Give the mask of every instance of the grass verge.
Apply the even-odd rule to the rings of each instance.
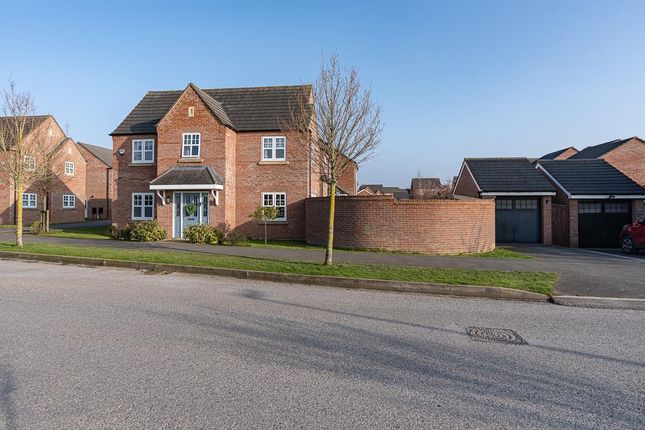
[[[323,249],[321,246],[309,245],[303,241],[287,240],[269,240],[266,245],[263,240],[248,240],[249,246],[259,248],[288,249],[308,249],[310,250]],[[454,255],[460,257],[489,258],[516,259],[533,259],[532,256],[505,248],[496,247],[494,250],[480,253],[466,253]],[[392,254],[437,255],[428,253],[412,252],[397,251],[378,249],[361,249],[335,248],[342,251],[361,252],[379,252]]]
[[[90,239],[109,239],[109,234],[110,226],[95,226],[91,227],[70,228],[56,229],[51,229],[49,234],[46,236],[55,237],[71,238]]]
[[[356,278],[409,281],[433,283],[504,287],[552,295],[557,274],[549,272],[504,271],[425,267],[353,264],[344,264],[328,267],[313,263],[275,260],[179,251],[144,250],[35,243],[19,248],[9,242],[0,242],[0,251],[34,253],[132,261],[212,267],[309,275],[319,275]]]

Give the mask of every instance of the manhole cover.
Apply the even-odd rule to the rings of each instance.
[[[522,337],[514,331],[509,329],[477,327],[467,327],[466,330],[472,340],[476,341],[491,342],[498,342],[516,344],[526,344]]]

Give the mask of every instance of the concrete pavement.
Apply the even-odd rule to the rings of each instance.
[[[128,270],[87,268],[0,260],[0,428],[325,428],[644,428],[645,390],[645,312],[571,308],[540,304],[353,291],[183,275],[147,275]],[[475,342],[464,331],[469,326],[508,328],[517,331],[529,345]]]

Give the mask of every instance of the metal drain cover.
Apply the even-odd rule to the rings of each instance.
[[[514,344],[526,344],[527,342],[518,334],[514,331],[509,329],[494,328],[476,327],[467,327],[466,330],[472,340],[476,341],[509,343]]]

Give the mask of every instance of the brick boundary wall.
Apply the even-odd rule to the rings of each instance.
[[[481,252],[492,250],[495,246],[495,202],[491,199],[427,200],[395,200],[392,196],[359,196],[336,197],[335,232],[335,245],[340,247],[355,248],[366,248],[444,254],[451,254]],[[305,200],[306,223],[306,242],[315,245],[325,245],[327,240],[328,206],[328,198],[309,198]]]

